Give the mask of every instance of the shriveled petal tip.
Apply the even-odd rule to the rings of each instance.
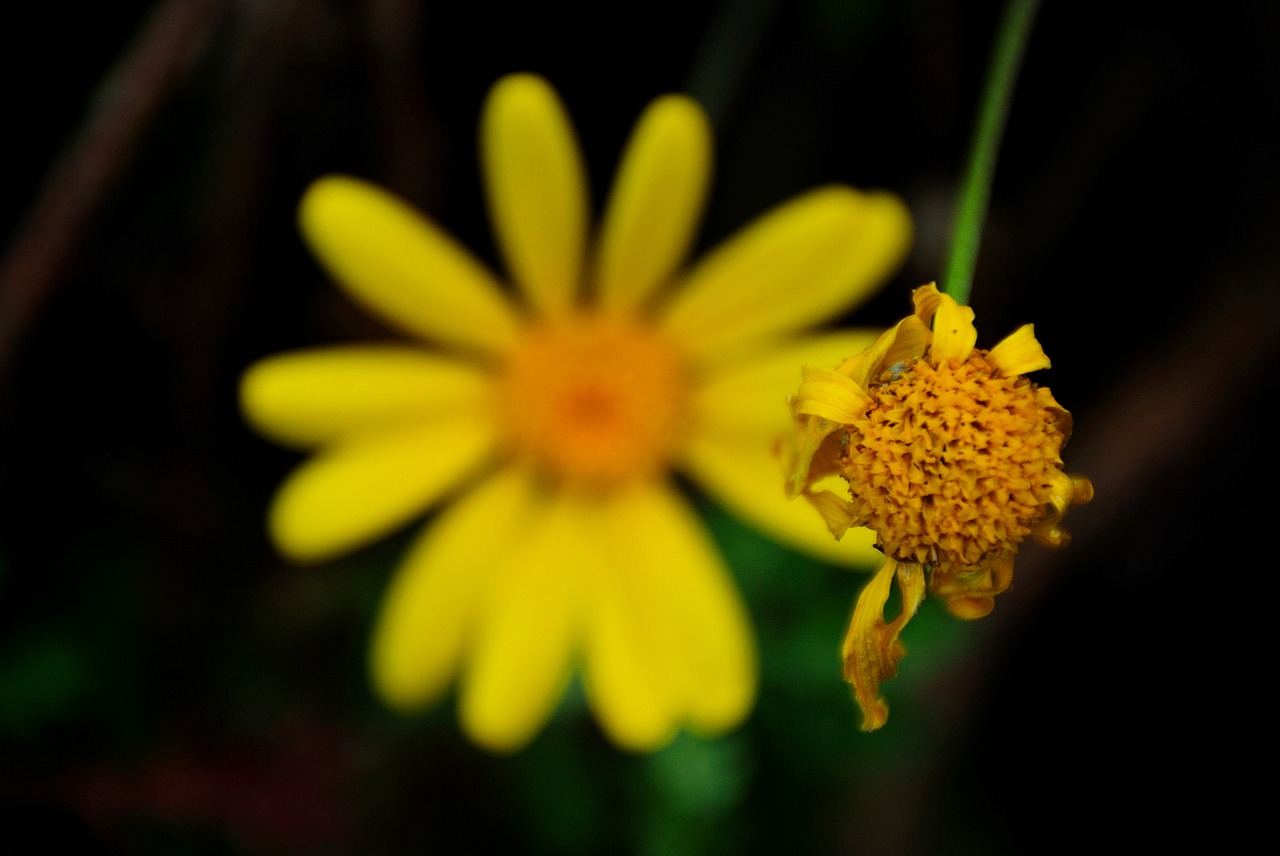
[[[1069,533],[1061,528],[1061,522],[1070,508],[1086,504],[1094,498],[1094,487],[1088,478],[1073,476],[1057,471],[1052,482],[1050,498],[1050,513],[1032,528],[1032,535],[1039,543],[1052,548],[1066,547],[1070,541]]]
[[[960,571],[951,571],[943,567],[934,567],[930,586],[932,592],[945,599],[948,610],[954,617],[969,620],[985,617],[994,607],[994,598],[1009,588],[1013,580],[1015,552],[1010,550],[998,554],[984,561],[983,565],[975,569]]]
[[[499,246],[511,275],[533,306],[545,313],[560,313],[573,304],[582,278],[588,218],[588,196],[585,170],[572,124],[556,92],[543,78],[530,74],[515,74],[500,79],[491,90],[483,110],[481,125],[481,154],[490,213]]]
[[[240,380],[240,405],[247,421],[262,434],[284,444],[306,447],[456,411],[476,412],[486,403],[491,380],[475,365],[434,355],[422,349],[392,346],[349,346],[292,352],[265,358],[249,368]]]
[[[917,610],[925,595],[926,583],[923,566],[886,559],[884,564],[860,594],[842,648],[845,679],[853,685],[855,699],[863,714],[862,731],[874,731],[883,726],[888,718],[888,707],[879,694],[880,684],[897,674],[898,664],[907,652],[899,639],[900,633]],[[898,617],[886,625],[883,613],[896,575],[903,607]]]
[[[394,530],[418,514],[425,513],[434,502],[473,471],[495,450],[497,439],[492,419],[456,416],[364,436],[325,449],[292,472],[273,498],[268,514],[268,529],[277,547],[292,560],[306,562],[325,560],[366,545]]]
[[[492,274],[457,242],[402,200],[367,182],[345,176],[329,176],[316,180],[305,193],[299,207],[299,228],[314,254],[351,297],[399,328],[431,340],[468,346],[490,352],[501,351],[513,341],[518,327],[515,313]]]
[[[1054,397],[1049,387],[1045,386],[1037,386],[1035,390],[1036,403],[1049,411],[1053,416],[1059,430],[1063,436],[1063,446],[1068,441],[1072,434],[1073,428],[1073,418],[1070,413],[1061,406]]]
[[[666,283],[686,256],[702,213],[711,172],[712,134],[708,118],[698,103],[686,96],[668,95],[654,101],[639,120],[624,153],[602,223],[595,279],[601,305],[609,309],[630,310],[644,302]]]
[[[769,212],[710,253],[690,271],[683,289],[673,297],[661,322],[669,332],[680,337],[695,358],[710,361],[723,358],[752,341],[776,336],[828,319],[867,299],[903,259],[910,242],[911,223],[904,204],[889,194],[860,192],[848,187],[828,187],[808,193]]]
[[[852,503],[833,492],[828,490],[815,491],[811,490],[804,494],[805,499],[816,509],[825,523],[830,534],[837,540],[842,539],[846,532],[854,525],[856,518],[853,512]]]
[[[381,604],[370,647],[371,680],[379,697],[391,708],[412,711],[437,701],[446,691],[459,667],[478,604],[503,556],[519,550],[523,544],[513,540],[519,523],[530,513],[531,499],[524,477],[513,469],[504,469],[443,512],[418,539],[395,574]]]
[[[1050,361],[1034,334],[1034,325],[1026,324],[999,342],[988,354],[988,360],[1007,377],[1026,374],[1030,372],[1050,368]]]

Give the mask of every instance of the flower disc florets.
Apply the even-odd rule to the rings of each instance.
[[[863,729],[874,730],[886,722],[889,708],[879,696],[879,684],[895,674],[904,652],[899,636],[928,591],[944,598],[953,615],[974,619],[990,613],[995,597],[1011,585],[1016,549],[1029,536],[1056,548],[1068,542],[1059,524],[1067,509],[1092,499],[1091,483],[1063,473],[1061,451],[1071,432],[1072,419],[1048,391],[1023,376],[1049,366],[1049,360],[1027,324],[988,350],[977,349],[973,312],[929,284],[913,291],[914,312],[887,331],[868,349],[831,369],[806,365],[793,407],[798,428],[793,441],[786,449],[787,493],[812,501],[837,539],[852,526],[868,527],[887,559],[859,597],[842,650],[845,676],[864,715]],[[885,621],[884,608],[896,579],[903,609],[893,621]],[[819,483],[836,474],[849,484],[846,497],[820,487]]]
[[[853,516],[878,534],[880,545],[887,555],[900,561],[973,567],[990,554],[1022,541],[1051,505],[1053,483],[1061,465],[1060,450],[1066,434],[1031,382],[1022,376],[1005,377],[987,359],[987,351],[975,350],[965,361],[945,360],[937,366],[920,359],[884,371],[867,389],[873,404],[844,429],[841,474],[849,481]]]
[[[689,370],[675,344],[639,320],[628,316],[580,313],[532,327],[519,339],[504,363],[497,388],[500,417],[512,452],[534,464],[541,472],[560,481],[589,486],[615,486],[654,476],[668,467],[687,424],[691,381]]]

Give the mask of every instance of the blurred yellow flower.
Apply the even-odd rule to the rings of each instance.
[[[860,594],[842,649],[845,678],[852,683],[867,731],[882,727],[889,713],[878,687],[895,673],[905,651],[898,637],[929,589],[946,598],[951,613],[964,619],[988,615],[998,594],[1011,585],[1016,548],[1028,535],[1053,548],[1067,544],[1067,534],[1058,527],[1067,509],[1092,499],[1092,483],[1063,473],[1061,451],[1071,432],[1072,419],[1049,392],[1022,376],[1051,365],[1028,324],[988,350],[977,349],[973,312],[929,284],[913,291],[915,312],[884,333],[870,348],[830,369],[806,365],[793,406],[798,427],[785,454],[789,496],[805,496],[822,514],[837,540],[852,526],[868,526],[885,556],[881,568]],[[903,602],[899,617],[886,625],[883,613],[895,576]],[[817,484],[834,474],[847,481],[847,500]]]
[[[871,547],[842,557],[829,537],[815,537],[813,512],[784,499],[771,446],[789,430],[786,397],[801,362],[835,361],[866,346],[876,334],[855,330],[815,335],[800,332],[861,302],[901,262],[910,241],[910,218],[898,198],[835,186],[815,190],[766,215],[687,271],[681,268],[702,213],[712,146],[708,121],[694,100],[673,95],[656,99],[643,114],[626,147],[598,234],[589,242],[586,173],[571,124],[553,89],[539,77],[520,73],[498,81],[486,101],[481,122],[481,159],[496,242],[520,299],[514,302],[494,274],[437,227],[390,194],[351,177],[322,177],[307,190],[300,206],[300,229],[316,256],[350,296],[420,342],[332,348],[268,357],[247,370],[241,385],[242,410],[255,429],[280,442],[318,450],[283,483],[269,510],[269,533],[282,552],[296,561],[321,561],[366,545],[438,505],[450,503],[412,545],[384,598],[371,643],[372,684],[388,705],[409,711],[436,702],[458,680],[460,722],[472,740],[496,752],[523,747],[551,716],[571,673],[579,669],[591,707],[607,735],[620,747],[644,751],[661,747],[681,725],[712,734],[738,725],[752,706],[757,677],[749,617],[718,552],[673,477],[681,471],[737,513],[788,543],[833,560],[866,564]]]

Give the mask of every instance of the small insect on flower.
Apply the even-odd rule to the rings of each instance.
[[[851,527],[864,526],[873,532],[885,562],[859,596],[842,649],[845,677],[852,685],[868,731],[882,727],[889,711],[878,691],[881,683],[894,675],[905,651],[898,637],[928,591],[945,598],[951,613],[966,620],[985,616],[1012,581],[1014,558],[1020,543],[1029,536],[1050,547],[1064,547],[1069,539],[1059,525],[1068,508],[1088,502],[1094,493],[1089,480],[1064,474],[1061,452],[1072,430],[1072,419],[1047,389],[1032,382],[1024,375],[1051,366],[1030,325],[1023,326],[989,350],[977,349],[973,312],[929,284],[913,291],[914,312],[884,333],[870,348],[831,369],[805,366],[798,393],[791,401],[797,429],[784,453],[789,497],[805,496],[819,511],[837,540]],[[902,597],[902,613],[886,624],[883,612],[895,577]],[[817,481],[836,474],[848,482],[848,499],[815,487]]]

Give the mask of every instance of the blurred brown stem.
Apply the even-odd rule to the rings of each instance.
[[[80,131],[54,163],[31,210],[17,230],[0,265],[0,383],[4,380],[26,333],[49,300],[76,255],[76,249],[99,206],[126,165],[135,144],[166,97],[209,40],[208,35],[230,6],[227,0],[169,0],[156,6],[136,38],[96,91]]]

